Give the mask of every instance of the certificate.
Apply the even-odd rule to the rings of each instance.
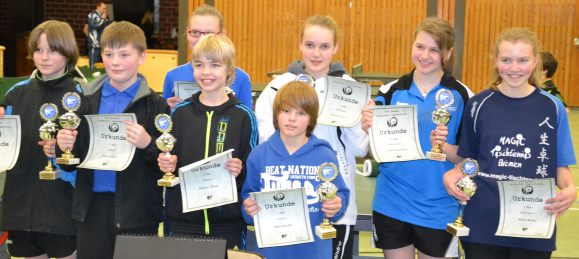
[[[325,88],[319,92],[320,104],[320,110],[317,121],[319,124],[342,127],[352,127],[361,120],[361,109],[370,101],[371,89],[368,84],[358,82],[330,76],[324,77]]]
[[[552,236],[555,225],[556,215],[547,213],[544,208],[546,200],[556,196],[556,191],[555,182],[553,178],[548,178],[544,179],[515,181],[497,181],[499,189],[500,201],[500,215],[499,224],[495,235],[525,238],[539,238],[548,239]]]
[[[0,160],[0,172],[4,172],[13,168],[17,161],[19,154],[21,142],[21,127],[20,116],[16,115],[5,115],[4,118],[0,119],[0,157],[3,157]]]
[[[227,204],[238,202],[236,179],[225,167],[226,162],[232,158],[232,154],[233,148],[221,153],[196,162],[183,167],[179,168],[179,178],[181,189],[183,213],[220,206]]]
[[[122,171],[128,167],[132,160],[135,152],[135,146],[126,140],[127,133],[126,126],[122,121],[136,122],[136,116],[132,113],[122,113],[120,114],[96,115],[84,115],[88,124],[90,135],[90,146],[86,157],[78,167],[99,170]]]
[[[370,147],[372,155],[377,162],[390,162],[416,160],[425,158],[420,143],[418,133],[417,113],[415,105],[390,105],[388,106],[378,106],[372,107],[373,113],[373,120],[372,125],[369,129]]]
[[[251,193],[250,195],[257,203],[261,210],[254,216],[255,231],[258,247],[260,248],[291,245],[310,242],[314,241],[310,222],[307,202],[306,197],[306,189],[300,188]]]
[[[175,81],[174,84],[174,96],[178,97],[179,99],[183,100],[187,99],[199,91],[200,91],[200,87],[197,83],[193,82],[181,81]]]

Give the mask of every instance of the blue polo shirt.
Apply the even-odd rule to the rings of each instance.
[[[107,77],[103,86],[98,114],[110,114],[123,113],[134,98],[141,82],[140,77],[128,88],[125,91],[121,92],[114,88],[110,83]],[[116,192],[116,172],[108,170],[94,170],[94,183],[93,192]]]

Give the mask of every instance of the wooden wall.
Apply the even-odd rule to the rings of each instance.
[[[571,70],[572,33],[574,20],[575,0],[507,0],[467,0],[466,4],[463,73],[463,80],[475,93],[486,87],[492,81],[491,72],[494,65],[490,53],[495,44],[495,38],[502,30],[511,27],[525,27],[536,32],[543,45],[543,49],[552,53],[559,60],[559,67],[553,80],[559,88],[566,100],[570,98],[570,84],[572,69]]]
[[[283,0],[214,0],[214,5],[224,14],[227,33],[236,45],[238,53],[237,65],[249,73],[254,83],[266,83],[271,79],[266,76],[268,71],[284,69],[294,60],[300,59],[301,55],[298,48],[301,26],[304,19],[314,14],[331,15],[336,19],[342,31],[339,50],[334,59],[343,62],[349,72],[354,64],[363,63],[365,72],[407,73],[412,67],[410,52],[415,28],[427,15],[427,0]],[[579,106],[579,90],[573,90],[572,85],[579,85],[579,76],[572,71],[579,71],[579,63],[577,59],[579,48],[572,46],[574,29],[575,37],[579,37],[578,21],[577,0],[466,0],[465,21],[455,21],[455,12],[456,0],[437,0],[437,15],[448,20],[453,24],[464,22],[464,45],[462,75],[462,80],[476,92],[486,87],[491,80],[492,63],[490,52],[497,34],[503,29],[514,26],[523,26],[537,32],[545,50],[551,51],[559,61],[559,67],[554,80],[568,103],[573,106]],[[197,6],[206,1],[198,0],[189,0],[189,13]]]

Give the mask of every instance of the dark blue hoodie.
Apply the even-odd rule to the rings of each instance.
[[[331,162],[337,165],[336,155],[328,142],[312,135],[306,144],[290,155],[282,141],[278,130],[265,142],[256,147],[251,153],[247,161],[247,177],[242,189],[242,199],[245,200],[251,192],[269,191],[271,190],[304,187],[306,191],[312,233],[315,233],[315,227],[321,223],[324,217],[316,190],[321,182],[317,176],[317,169],[322,163]],[[315,236],[315,242],[293,245],[259,249],[255,250],[269,259],[282,258],[317,258],[324,259],[331,258],[332,246],[332,240],[322,240]],[[335,222],[343,216],[349,201],[349,191],[340,175],[333,182],[339,189],[338,195],[342,201],[342,208],[330,221]],[[253,218],[245,213],[242,208],[244,218],[248,224],[253,224]]]

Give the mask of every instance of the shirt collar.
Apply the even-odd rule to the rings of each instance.
[[[104,83],[102,92],[102,96],[108,97],[108,96],[120,94],[124,94],[130,96],[128,97],[134,98],[140,85],[141,79],[139,78],[128,88],[125,91],[121,92],[119,91],[110,84],[109,78],[107,78]]]

